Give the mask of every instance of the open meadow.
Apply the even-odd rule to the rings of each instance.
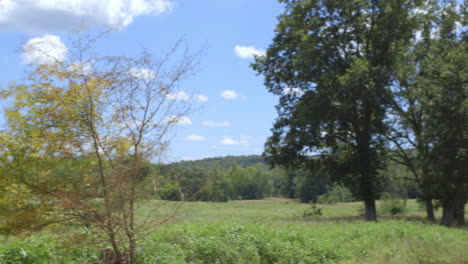
[[[204,202],[188,202],[181,204],[170,202],[163,204],[159,201],[145,201],[138,210],[137,216],[141,218],[154,217],[150,212],[155,212],[155,208],[161,208],[155,215],[170,211],[177,205],[181,205],[174,217],[167,223],[154,226],[153,230],[146,232],[140,241],[139,263],[330,263],[468,263],[468,229],[448,228],[423,222],[424,210],[413,200],[408,200],[406,213],[394,215],[381,215],[379,222],[375,223],[362,221],[362,203],[340,203],[332,205],[316,205],[315,210],[311,205],[299,203],[293,200],[278,198],[270,198],[261,200],[230,201],[226,203]],[[32,236],[24,238],[4,237],[0,243],[0,264],[19,263],[96,263],[99,259],[100,245],[93,243],[93,232],[81,226],[65,226],[57,225]],[[380,201],[377,208],[383,208]]]
[[[0,0],[0,223],[0,264],[368,264],[468,264],[468,10],[468,0],[232,0],[228,1],[138,0]]]

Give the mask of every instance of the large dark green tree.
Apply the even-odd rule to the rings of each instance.
[[[435,221],[432,206],[432,199],[440,200],[443,207],[443,216],[440,224],[450,226],[455,216],[459,225],[464,225],[464,207],[467,197],[467,185],[468,181],[466,168],[468,139],[466,132],[468,112],[467,104],[468,90],[468,46],[466,40],[466,18],[463,14],[464,7],[455,1],[445,1],[443,2],[428,2],[418,15],[420,22],[419,29],[414,36],[411,47],[401,55],[398,64],[398,72],[394,89],[394,101],[392,107],[395,113],[390,138],[394,144],[394,160],[406,166],[413,174],[421,189],[426,206],[428,219]]]
[[[467,69],[468,53],[468,45],[464,43],[462,47],[441,51],[441,54],[434,54],[434,60],[430,70],[432,75],[429,81],[434,94],[432,113],[428,113],[428,132],[433,141],[434,150],[430,158],[433,162],[433,169],[436,173],[436,178],[440,186],[441,200],[443,207],[443,216],[440,223],[450,227],[454,216],[460,226],[465,225],[464,214],[464,206],[468,198],[468,172],[467,168],[468,154],[468,99],[468,73]]]
[[[265,84],[270,92],[280,96],[280,100],[277,108],[279,116],[272,129],[273,133],[266,144],[265,153],[268,163],[290,167],[303,166],[307,168],[319,163],[329,169],[332,180],[343,183],[351,190],[356,198],[364,200],[366,220],[377,220],[375,200],[379,198],[386,178],[380,172],[384,167],[386,126],[384,121],[391,98],[390,86],[394,75],[396,57],[400,50],[405,48],[412,34],[414,22],[410,14],[419,1],[403,0],[280,0],[285,6],[285,12],[280,16],[276,31],[276,35],[265,56],[257,57],[253,67],[257,72],[265,77]],[[318,152],[322,155],[320,159],[312,159],[311,155]]]
[[[429,157],[439,188],[440,198],[443,208],[442,225],[450,226],[455,217],[459,225],[464,225],[464,206],[468,197],[467,193],[468,187],[468,172],[467,168],[468,154],[468,47],[466,36],[466,19],[463,28],[457,6],[455,2],[443,8],[438,32],[434,44],[429,53],[428,58],[422,66],[425,72],[420,85],[424,87],[424,114],[426,118],[425,135],[430,141],[433,149]]]
[[[429,138],[425,136],[426,120],[424,98],[428,90],[421,86],[421,80],[426,73],[424,68],[433,44],[433,37],[437,24],[437,15],[440,11],[438,3],[433,1],[426,1],[419,7],[419,11],[414,14],[418,22],[412,38],[410,48],[402,51],[397,60],[397,68],[393,90],[393,100],[389,116],[387,120],[390,128],[388,135],[390,153],[389,159],[406,167],[411,174],[407,180],[415,181],[418,185],[421,192],[421,199],[426,208],[427,219],[435,223],[434,207],[432,201],[437,198],[435,187],[436,183],[431,167],[430,153],[433,149]]]

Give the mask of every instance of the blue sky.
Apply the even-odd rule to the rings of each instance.
[[[202,101],[194,104],[195,111],[188,115],[192,124],[178,125],[171,135],[171,143],[166,156],[166,160],[197,159],[216,156],[260,154],[276,115],[274,106],[277,102],[277,98],[267,93],[262,77],[257,75],[248,65],[253,61],[251,54],[260,54],[267,48],[273,37],[278,15],[282,12],[283,7],[274,0],[97,0],[0,0],[0,87],[6,87],[10,81],[24,78],[25,62],[28,58],[23,56],[20,51],[21,47],[31,39],[55,36],[66,46],[69,31],[82,25],[98,30],[106,27],[121,28],[104,37],[96,47],[96,51],[124,55],[135,55],[144,47],[150,52],[156,55],[166,51],[180,39],[194,52],[203,48],[205,51],[195,75],[183,81],[181,89],[186,89],[205,96]]]

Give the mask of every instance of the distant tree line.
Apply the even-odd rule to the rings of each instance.
[[[141,175],[141,188],[146,188],[146,193],[152,193],[157,198],[165,200],[205,201],[222,202],[233,200],[240,200],[261,199],[267,197],[284,197],[298,200],[305,203],[312,202],[326,203],[347,202],[355,200],[350,190],[342,185],[333,184],[326,172],[318,169],[314,170],[287,170],[283,168],[270,168],[261,156],[231,156],[205,159],[193,161],[185,161],[168,164],[147,164]],[[384,192],[394,197],[409,198],[421,198],[421,192],[414,182],[405,179],[409,173],[404,166],[397,164],[388,168],[389,180],[385,186]]]

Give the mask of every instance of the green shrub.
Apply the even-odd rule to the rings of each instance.
[[[407,205],[407,201],[403,199],[399,198],[395,196],[391,196],[390,194],[385,193],[383,196],[382,202],[380,210],[380,213],[390,215],[402,214],[406,212]]]
[[[13,241],[4,245],[0,245],[0,264],[45,264],[80,263],[95,263],[98,259],[99,254],[97,250],[89,248],[64,249],[58,245],[57,240],[34,237],[26,239]]]
[[[179,183],[175,182],[167,182],[167,183],[161,186],[160,187],[158,191],[159,196],[164,200],[178,201],[181,199],[180,194],[180,188]]]
[[[7,245],[0,247],[0,263],[10,264],[17,263],[26,264],[47,263],[51,260],[54,255],[53,250],[49,243],[43,240],[33,240],[29,239],[27,240],[19,241],[15,241]]]
[[[313,203],[310,207],[305,210],[304,211],[302,217],[305,218],[316,216],[322,216],[323,214],[322,210],[324,209],[322,208],[317,207],[315,203]]]

